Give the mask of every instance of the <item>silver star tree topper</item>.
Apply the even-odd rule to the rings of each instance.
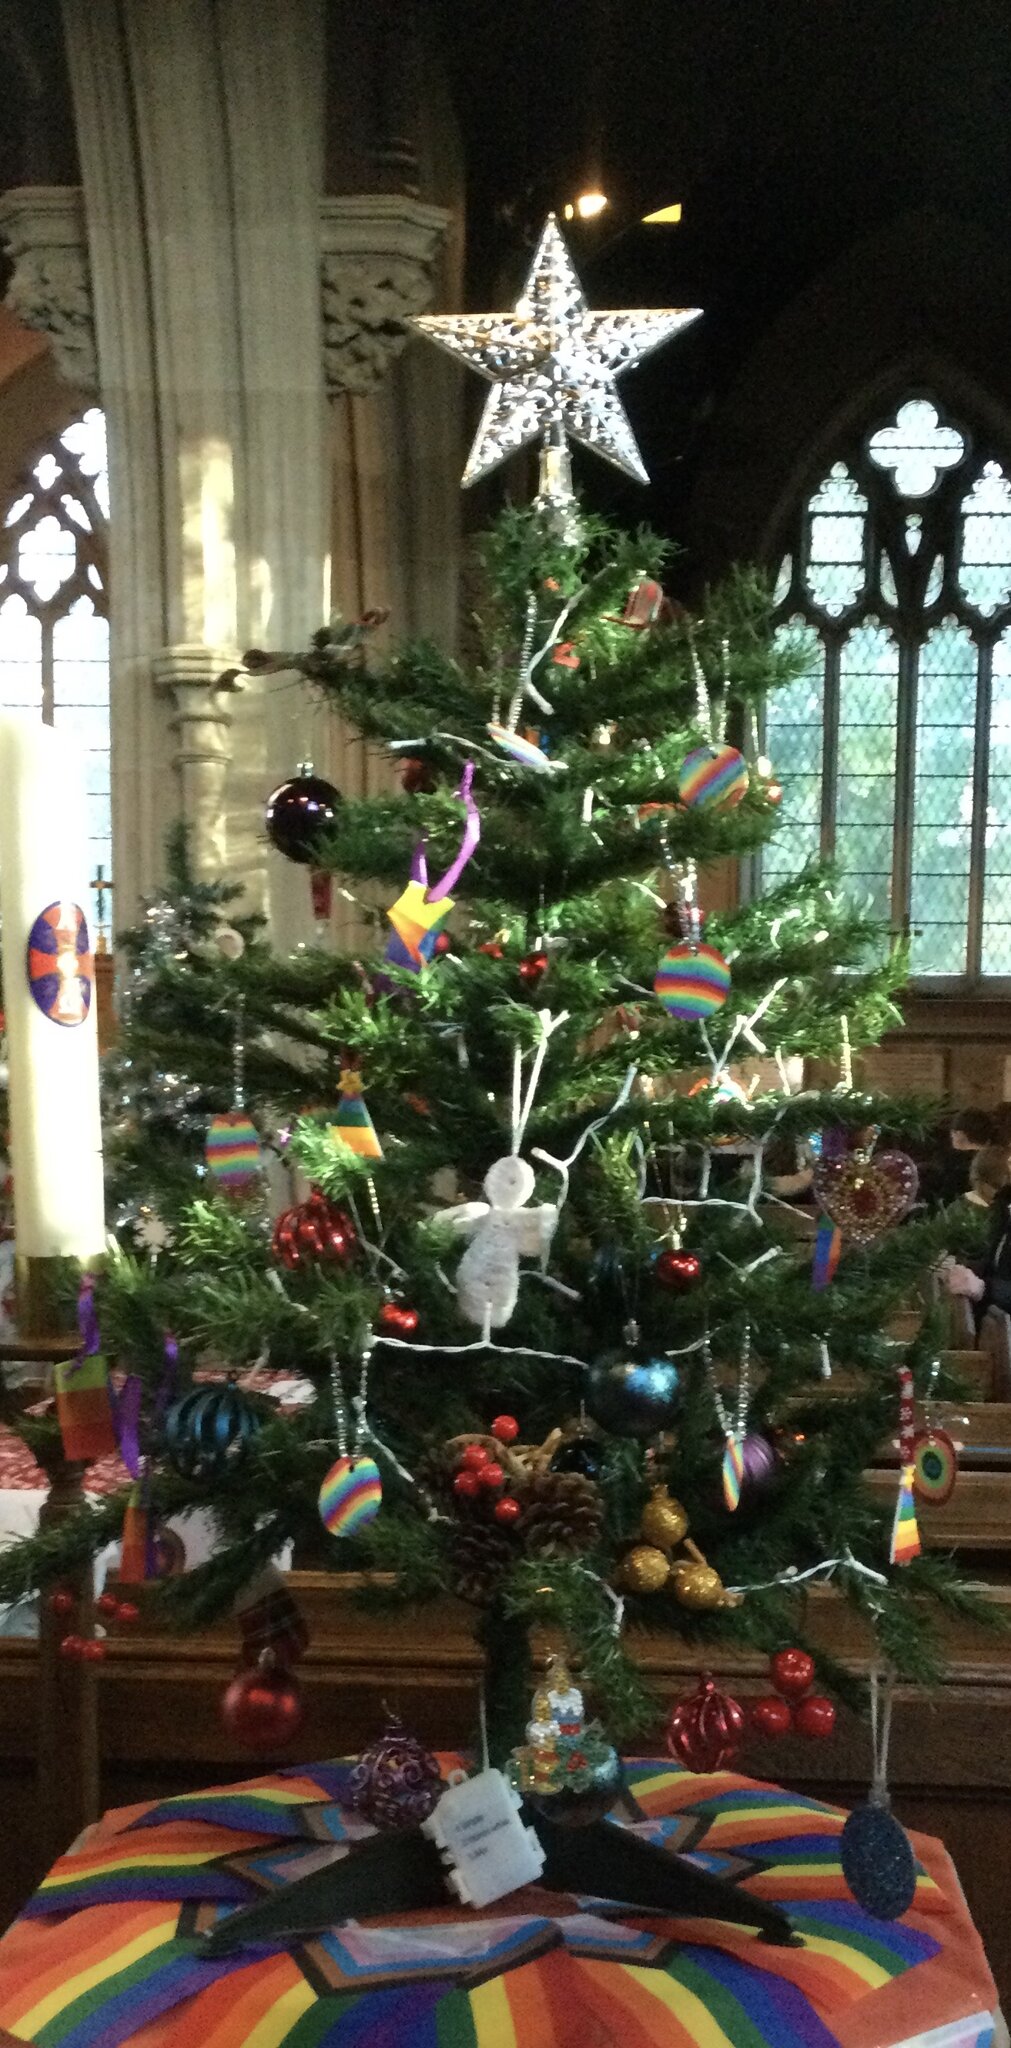
[[[542,438],[540,502],[567,520],[574,504],[566,436],[593,450],[625,474],[645,484],[649,479],[615,383],[618,376],[699,316],[701,309],[644,309],[591,313],[554,216],[548,216],[521,296],[510,314],[419,316],[410,323],[492,384],[461,482],[471,486],[526,443]]]

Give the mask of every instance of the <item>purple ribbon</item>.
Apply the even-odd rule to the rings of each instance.
[[[480,816],[477,804],[471,793],[474,773],[474,762],[467,761],[455,796],[464,804],[466,823],[458,854],[437,884],[429,887],[427,870],[426,841],[423,837],[414,848],[409,879],[424,886],[428,902],[437,902],[450,894],[465,866],[475,851],[480,839],[481,829]]]
[[[129,1373],[118,1393],[110,1383],[110,1396],[114,1423],[121,1459],[133,1479],[139,1478],[142,1467],[139,1436],[143,1387],[141,1376]]]
[[[77,1307],[78,1326],[81,1343],[80,1350],[68,1366],[68,1371],[74,1371],[89,1357],[96,1355],[100,1349],[100,1336],[95,1296],[95,1282],[91,1276],[85,1274],[80,1283]]]

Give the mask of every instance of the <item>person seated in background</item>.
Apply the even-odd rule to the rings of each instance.
[[[997,1192],[991,1205],[992,1227],[986,1252],[982,1260],[966,1263],[947,1258],[938,1268],[938,1278],[950,1294],[962,1296],[972,1302],[977,1325],[988,1307],[992,1306],[1011,1313],[1011,1185],[1004,1185]]]
[[[990,1112],[970,1108],[953,1114],[947,1128],[947,1145],[939,1132],[938,1138],[943,1150],[934,1153],[924,1164],[921,1173],[921,1190],[924,1199],[930,1207],[945,1206],[968,1195],[971,1160],[976,1153],[994,1142],[995,1135]]]
[[[1001,1142],[979,1148],[972,1156],[969,1167],[969,1188],[965,1200],[974,1207],[991,1208],[999,1192],[1010,1180],[1008,1147]]]

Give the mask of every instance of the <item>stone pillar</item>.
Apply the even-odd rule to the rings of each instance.
[[[231,694],[242,689],[241,679],[232,671],[225,673],[226,653],[197,643],[164,648],[154,658],[152,666],[156,689],[168,698],[171,706],[170,728],[177,742],[172,762],[178,778],[178,809],[190,826],[192,863],[199,878],[222,874],[226,865],[226,832],[225,787],[230,758],[230,731],[233,714],[227,703]]]

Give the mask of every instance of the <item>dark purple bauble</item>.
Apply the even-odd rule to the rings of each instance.
[[[916,1891],[916,1866],[912,1847],[904,1830],[885,1804],[871,1802],[853,1810],[847,1818],[840,1839],[840,1857],[844,1878],[855,1900],[866,1912],[884,1920],[893,1920],[902,1916],[912,1905]]]
[[[779,1460],[773,1445],[767,1437],[757,1432],[746,1434],[741,1445],[743,1464],[742,1493],[746,1492],[751,1496],[768,1493],[777,1478],[779,1470]]]
[[[274,790],[267,802],[265,814],[266,829],[272,844],[285,858],[302,865],[313,865],[317,859],[320,844],[334,823],[337,808],[342,802],[340,792],[328,781],[311,773],[308,764],[302,764],[297,775]]]
[[[444,1788],[438,1763],[415,1736],[410,1735],[396,1715],[389,1716],[381,1738],[361,1756],[350,1776],[350,1804],[379,1829],[412,1828],[428,1817],[436,1806]]]
[[[639,1358],[617,1351],[604,1354],[588,1367],[586,1389],[586,1407],[591,1417],[601,1428],[617,1436],[645,1439],[671,1427],[679,1412],[682,1391],[678,1368],[665,1357]]]
[[[550,1469],[557,1473],[574,1473],[592,1480],[599,1478],[603,1465],[603,1445],[594,1437],[578,1436],[560,1444],[551,1459]]]

